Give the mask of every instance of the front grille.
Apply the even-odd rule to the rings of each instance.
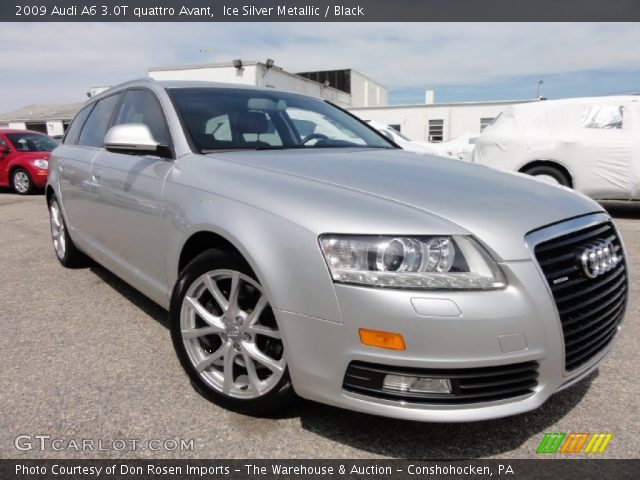
[[[583,365],[608,346],[615,335],[624,314],[627,295],[627,276],[621,243],[611,222],[606,222],[573,232],[541,243],[535,247],[535,256],[545,275],[554,297],[562,325],[565,349],[565,369],[570,372]],[[586,248],[607,241],[611,241],[620,260],[616,267],[594,278],[586,275],[580,262],[580,254]]]
[[[344,378],[343,389],[349,391],[374,397],[416,403],[441,404],[461,404],[493,401],[531,394],[537,385],[538,363],[532,362],[490,367],[458,369],[415,369],[381,365],[355,361],[349,364]],[[397,375],[451,379],[452,394],[430,394],[392,391],[383,389],[384,377],[389,374]]]

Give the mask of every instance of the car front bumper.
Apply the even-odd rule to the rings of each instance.
[[[390,290],[341,285],[334,285],[344,323],[335,323],[301,314],[278,310],[276,314],[283,336],[289,369],[295,390],[301,397],[344,408],[384,416],[422,421],[451,422],[476,421],[512,415],[532,410],[540,406],[554,393],[588,376],[612,347],[613,342],[583,366],[569,374],[564,369],[564,349],[562,327],[556,307],[543,276],[534,261],[519,261],[500,264],[509,282],[505,290],[476,292],[425,292]],[[345,374],[352,361],[401,369],[477,369],[533,362],[537,363],[537,384],[525,394],[507,398],[445,404],[409,401],[350,390],[344,386]],[[396,332],[403,336],[406,346],[403,352],[363,346],[359,338],[359,328]]]
[[[48,174],[47,170],[38,169],[34,167],[30,170],[30,174],[32,178],[33,183],[37,188],[41,189],[45,187],[47,182]]]

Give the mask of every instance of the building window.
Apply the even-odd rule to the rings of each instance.
[[[495,120],[495,118],[493,117],[486,117],[480,119],[480,130],[481,132],[488,126],[492,124]]]
[[[429,120],[428,135],[428,142],[442,142],[443,140],[444,120],[440,119],[436,120]]]

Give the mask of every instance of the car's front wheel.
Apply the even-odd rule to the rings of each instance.
[[[32,193],[35,189],[33,182],[29,174],[25,169],[21,168],[16,168],[11,175],[11,185],[14,191],[20,195],[27,195]]]
[[[245,260],[239,254],[218,250],[209,250],[198,256],[185,267],[174,289],[170,310],[172,339],[174,347],[183,367],[200,393],[225,408],[253,415],[267,415],[283,410],[292,402],[294,395],[287,368],[281,334],[266,294]]]

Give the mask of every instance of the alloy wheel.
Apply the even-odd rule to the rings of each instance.
[[[263,396],[276,386],[284,374],[286,366],[280,332],[265,294],[259,283],[247,275],[237,271],[222,269],[206,273],[197,278],[189,288],[183,298],[180,315],[180,330],[186,352],[193,366],[204,381],[217,391],[227,396],[240,399],[253,399]]]
[[[50,207],[50,221],[53,243],[56,254],[60,260],[64,259],[66,251],[66,231],[64,222],[59,205],[56,200],[52,200]]]
[[[18,193],[23,194],[29,190],[30,186],[30,180],[26,172],[20,170],[14,173],[13,178],[13,183],[14,187]]]

